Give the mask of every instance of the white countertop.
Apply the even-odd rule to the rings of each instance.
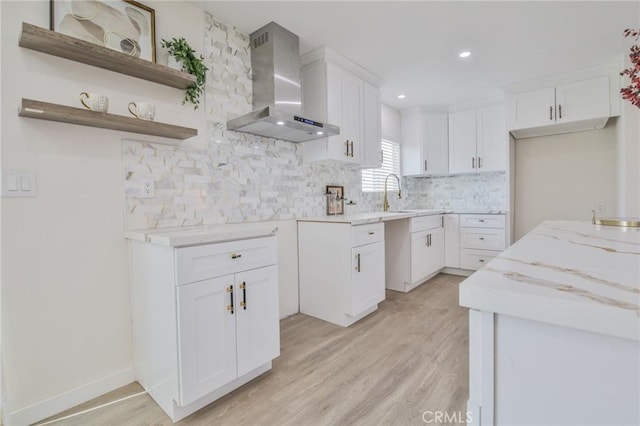
[[[502,314],[640,341],[640,228],[627,228],[593,225],[587,222],[549,221],[539,226],[460,284],[460,305],[474,309]]]
[[[273,235],[277,232],[278,228],[274,226],[266,226],[263,224],[253,223],[251,224],[237,224],[172,228],[168,228],[153,230],[138,230],[125,232],[125,237],[132,240],[146,242],[165,246],[176,247],[180,247],[205,244],[256,238]]]
[[[317,222],[340,223],[347,223],[353,225],[358,225],[381,222],[392,220],[403,219],[420,216],[441,214],[445,211],[441,210],[411,209],[402,210],[385,212],[370,212],[347,215],[331,215],[298,219],[299,222]]]

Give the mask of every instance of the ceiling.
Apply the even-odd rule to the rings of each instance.
[[[584,69],[621,60],[634,41],[621,35],[625,28],[640,28],[640,1],[572,1],[568,2],[518,1],[491,2],[487,1],[460,2],[456,1],[253,1],[196,1],[192,2],[226,23],[250,33],[272,20],[300,36],[301,55],[322,45],[330,47],[382,78],[387,83],[381,88],[383,102],[397,109],[420,105],[447,105],[501,98],[503,87],[553,75]],[[469,49],[472,57],[464,60],[458,58],[458,52]],[[398,100],[397,94],[406,94],[406,99]]]

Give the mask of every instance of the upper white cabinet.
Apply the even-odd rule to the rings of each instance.
[[[364,125],[362,141],[364,141],[363,152],[364,156],[362,164],[363,168],[379,168],[382,163],[382,153],[381,149],[382,133],[381,127],[382,106],[380,90],[366,83],[363,83],[363,107],[364,115],[363,119]]]
[[[461,173],[505,170],[506,165],[506,156],[507,136],[505,110],[503,104],[449,113],[449,173]]]
[[[402,174],[406,176],[441,175],[448,173],[448,113],[436,112],[424,112],[419,108],[412,108],[402,111],[401,119],[402,139]]]
[[[303,143],[304,160],[309,162],[320,161],[337,161],[352,164],[361,167],[379,167],[381,163],[381,100],[379,88],[382,84],[382,80],[340,55],[326,48],[322,48],[311,52],[302,57],[303,101],[303,114],[314,119],[323,120],[340,127],[340,135]]]
[[[548,84],[538,87],[530,87],[511,91],[508,100],[509,129],[515,138],[522,138],[601,128],[605,126],[607,121],[610,116],[616,115],[618,109],[615,104],[618,100],[612,101],[612,90],[619,86],[619,78],[606,73],[592,76],[579,75],[572,79],[566,77],[554,84]]]

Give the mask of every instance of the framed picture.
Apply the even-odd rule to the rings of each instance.
[[[155,13],[153,9],[135,1],[131,0],[50,0],[50,26],[52,30],[127,54],[131,56],[155,62]]]
[[[343,186],[326,186],[326,190],[325,194],[327,199],[327,215],[335,215],[344,214],[344,190]]]

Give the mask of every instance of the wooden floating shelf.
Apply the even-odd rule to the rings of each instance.
[[[120,52],[60,33],[23,22],[19,46],[90,65],[180,89],[185,89],[196,82],[196,77],[188,73],[176,70],[145,60],[133,57]]]
[[[89,110],[23,98],[19,111],[19,116],[100,128],[157,136],[182,140],[197,136],[197,129],[189,128],[157,122],[112,114],[91,111]]]

